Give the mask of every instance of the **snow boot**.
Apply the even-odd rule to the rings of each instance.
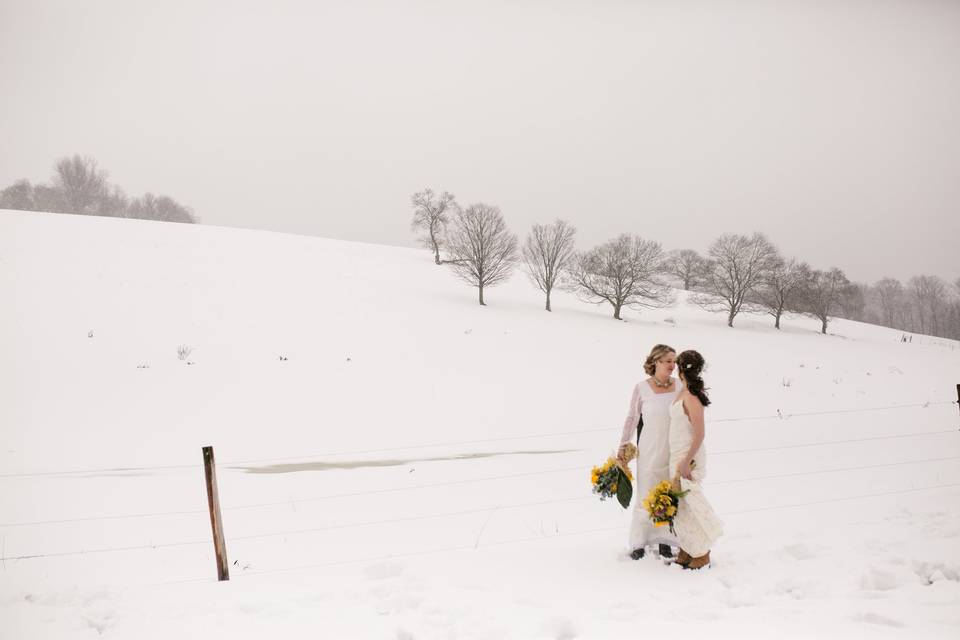
[[[710,553],[709,551],[702,556],[698,557],[692,558],[689,563],[684,566],[685,569],[696,570],[703,568],[708,568],[710,565]]]
[[[644,557],[645,553],[645,549],[642,547],[638,547],[640,548],[635,549],[630,553],[630,557],[634,560],[638,560]]]
[[[659,544],[658,548],[660,557],[665,558],[672,558],[673,554],[671,546],[668,544]]]

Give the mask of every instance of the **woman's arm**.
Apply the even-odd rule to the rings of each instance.
[[[692,439],[690,448],[678,468],[681,476],[692,481],[692,473],[691,464],[696,453],[704,441],[705,435],[704,408],[699,398],[692,394],[687,394],[683,401],[684,408],[686,412],[692,427]]]
[[[626,416],[619,445],[619,450],[621,450],[625,444],[632,442],[635,436],[635,432],[642,408],[640,385],[636,384],[631,397],[627,416]]]

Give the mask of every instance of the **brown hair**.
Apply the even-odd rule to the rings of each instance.
[[[644,370],[648,375],[653,376],[655,373],[656,362],[664,356],[669,353],[676,353],[676,351],[670,346],[663,344],[658,344],[653,347],[644,364]]]
[[[700,353],[694,350],[686,350],[677,356],[677,364],[679,371],[682,375],[688,390],[699,399],[704,407],[710,405],[710,400],[705,392],[703,380],[701,374],[705,365],[705,361]]]

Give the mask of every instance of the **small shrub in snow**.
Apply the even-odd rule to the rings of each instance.
[[[666,324],[676,325],[676,320],[672,317],[666,317],[668,318],[664,318],[663,322],[668,323]]]
[[[782,386],[786,388],[790,388],[792,384],[792,379],[788,378],[782,378]]]
[[[193,349],[189,345],[181,344],[177,350],[178,359],[182,361],[186,360],[191,354]]]

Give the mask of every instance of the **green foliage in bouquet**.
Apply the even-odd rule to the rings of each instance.
[[[632,482],[633,478],[627,466],[621,463],[614,457],[610,457],[602,466],[592,468],[591,474],[592,492],[600,496],[602,500],[615,496],[622,507],[627,509],[632,498],[633,492]]]

